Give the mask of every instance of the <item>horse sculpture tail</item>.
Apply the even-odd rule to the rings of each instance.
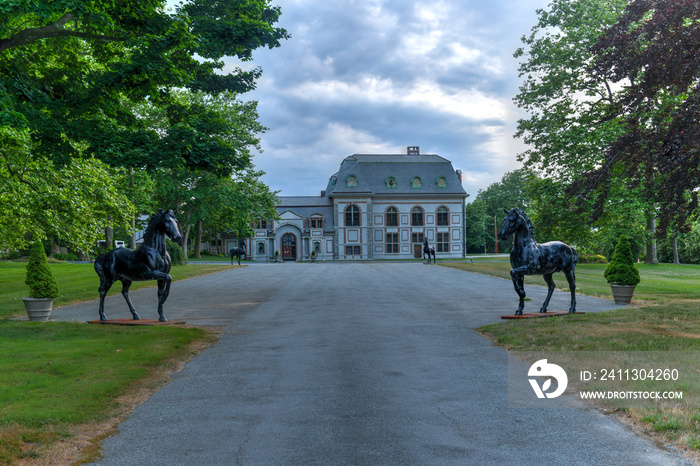
[[[105,277],[104,272],[104,263],[103,263],[105,256],[104,254],[100,254],[95,260],[94,264],[94,268],[100,279],[101,284]]]

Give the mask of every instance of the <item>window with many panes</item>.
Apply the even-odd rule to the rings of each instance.
[[[411,213],[411,225],[414,226],[424,226],[424,212],[422,208],[417,206],[416,206],[412,208]]]
[[[437,245],[436,252],[449,252],[449,233],[447,232],[438,232],[437,235]]]
[[[258,229],[267,229],[267,222],[268,221],[261,219],[255,224],[255,228]]]
[[[311,217],[309,220],[309,224],[310,228],[315,229],[323,229],[324,227],[324,218],[322,217]]]
[[[398,209],[395,207],[389,207],[386,211],[386,226],[392,227],[394,226],[398,226]]]
[[[345,226],[360,226],[360,208],[354,205],[349,205],[345,210]]]
[[[399,253],[399,237],[398,233],[387,233],[386,238],[386,253]]]
[[[361,246],[346,246],[346,255],[361,255]]]
[[[423,243],[424,241],[424,233],[422,232],[413,232],[412,235],[412,243]]]
[[[446,206],[442,206],[438,208],[437,213],[437,225],[440,226],[445,226],[449,225],[449,210]]]

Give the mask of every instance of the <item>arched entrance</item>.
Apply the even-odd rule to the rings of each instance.
[[[284,261],[295,261],[297,257],[296,247],[297,241],[296,236],[291,233],[287,233],[283,235],[281,240],[282,252],[281,254]]]

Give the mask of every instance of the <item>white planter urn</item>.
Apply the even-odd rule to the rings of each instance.
[[[30,321],[47,321],[49,318],[54,298],[22,298],[25,305],[25,308]]]

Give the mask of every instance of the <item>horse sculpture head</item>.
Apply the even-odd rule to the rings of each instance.
[[[530,220],[520,208],[514,208],[509,211],[504,209],[506,216],[501,230],[498,234],[498,236],[501,240],[505,240],[512,234],[522,228],[526,228],[530,235],[534,238],[534,229]]]
[[[171,210],[164,211],[163,209],[159,209],[151,218],[149,222],[149,228],[153,227],[163,232],[173,241],[177,243],[181,240],[181,235],[178,227],[177,220],[173,211]]]

